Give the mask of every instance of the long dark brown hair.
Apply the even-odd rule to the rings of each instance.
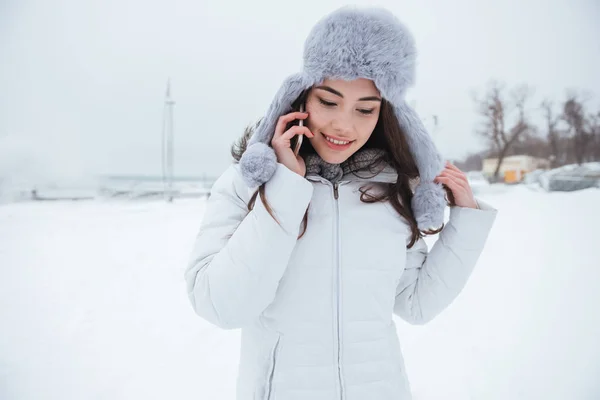
[[[369,165],[361,170],[361,177],[364,170],[370,170],[375,176],[386,162],[397,171],[398,178],[395,183],[385,183],[383,192],[376,194],[369,191],[370,186],[366,185],[360,188],[362,202],[371,203],[389,201],[395,210],[409,223],[411,230],[411,241],[407,247],[411,248],[422,236],[439,233],[443,226],[436,230],[420,231],[412,209],[411,202],[413,193],[411,185],[419,180],[419,172],[409,147],[406,136],[399,124],[392,105],[384,99],[381,104],[379,118],[372,134],[363,147],[370,148],[383,149],[381,156],[371,161]],[[231,148],[231,153],[235,161],[239,162],[255,129],[259,123],[247,127],[243,135]],[[263,183],[248,201],[248,209],[252,210],[258,195],[269,214],[277,221],[265,196],[265,188]],[[305,103],[310,89],[306,89],[292,105],[292,111],[299,111],[300,105]],[[301,156],[316,152],[308,140],[304,140],[300,149]],[[303,229],[298,238],[302,237],[307,230],[308,208],[303,218]],[[454,205],[454,200],[451,192],[446,188],[447,198],[449,205]],[[286,130],[299,122],[295,121],[287,125]],[[349,157],[348,162],[352,168],[353,158]]]

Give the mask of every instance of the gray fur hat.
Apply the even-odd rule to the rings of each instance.
[[[288,77],[281,86],[267,112],[249,141],[248,146],[240,160],[240,167],[244,179],[249,187],[258,186],[268,181],[274,173],[277,165],[277,158],[270,144],[278,118],[292,110],[292,104],[303,91],[328,79],[352,80],[364,77],[373,81],[383,97],[393,105],[397,119],[406,134],[410,149],[419,170],[420,181],[415,190],[412,202],[412,207],[418,226],[422,231],[442,226],[446,204],[444,188],[432,180],[444,169],[443,160],[420,119],[405,101],[405,91],[414,84],[416,52],[414,39],[405,26],[390,12],[381,8],[360,8],[347,5],[324,17],[314,26],[304,44],[303,71]]]

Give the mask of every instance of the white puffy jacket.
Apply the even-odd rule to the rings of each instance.
[[[335,185],[316,174],[302,177],[279,163],[274,176],[265,185],[267,200],[281,225],[274,220],[258,198],[252,211],[248,213],[247,204],[254,189],[248,189],[234,163],[214,184],[185,276],[189,297],[197,315],[222,328],[242,328],[241,356],[237,384],[237,400],[403,400],[412,398],[392,313],[413,324],[422,324],[432,319],[453,301],[465,284],[481,252],[496,215],[496,210],[478,200],[480,209],[451,207],[449,220],[430,252],[422,238],[409,250],[410,232],[408,224],[388,203],[367,204],[360,201],[358,189],[367,182],[394,182],[397,174],[389,169],[368,180],[349,175]],[[309,204],[308,227],[304,236],[298,240],[302,219]]]

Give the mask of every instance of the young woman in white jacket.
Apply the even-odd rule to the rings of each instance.
[[[303,71],[287,78],[257,128],[247,132],[233,152],[236,161],[218,179],[213,186],[185,276],[189,297],[196,314],[224,329],[242,328],[241,356],[237,384],[237,400],[406,400],[412,398],[393,317],[393,313],[412,324],[425,324],[450,304],[464,287],[484,246],[497,212],[491,206],[475,199],[465,175],[453,165],[444,163],[418,117],[404,101],[404,92],[414,81],[415,43],[406,28],[387,10],[343,7],[320,20],[305,42]],[[422,236],[439,232],[435,245],[429,251]],[[444,225],[444,207],[450,205],[450,219]],[[298,155],[293,150],[303,136]]]

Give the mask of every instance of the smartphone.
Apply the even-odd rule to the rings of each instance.
[[[296,135],[295,138],[295,144],[293,144],[293,146],[294,154],[297,156],[299,152],[303,139],[303,135]],[[302,104],[301,103],[299,111],[304,113],[304,104]],[[298,125],[300,126],[304,126],[304,120],[300,119]]]

